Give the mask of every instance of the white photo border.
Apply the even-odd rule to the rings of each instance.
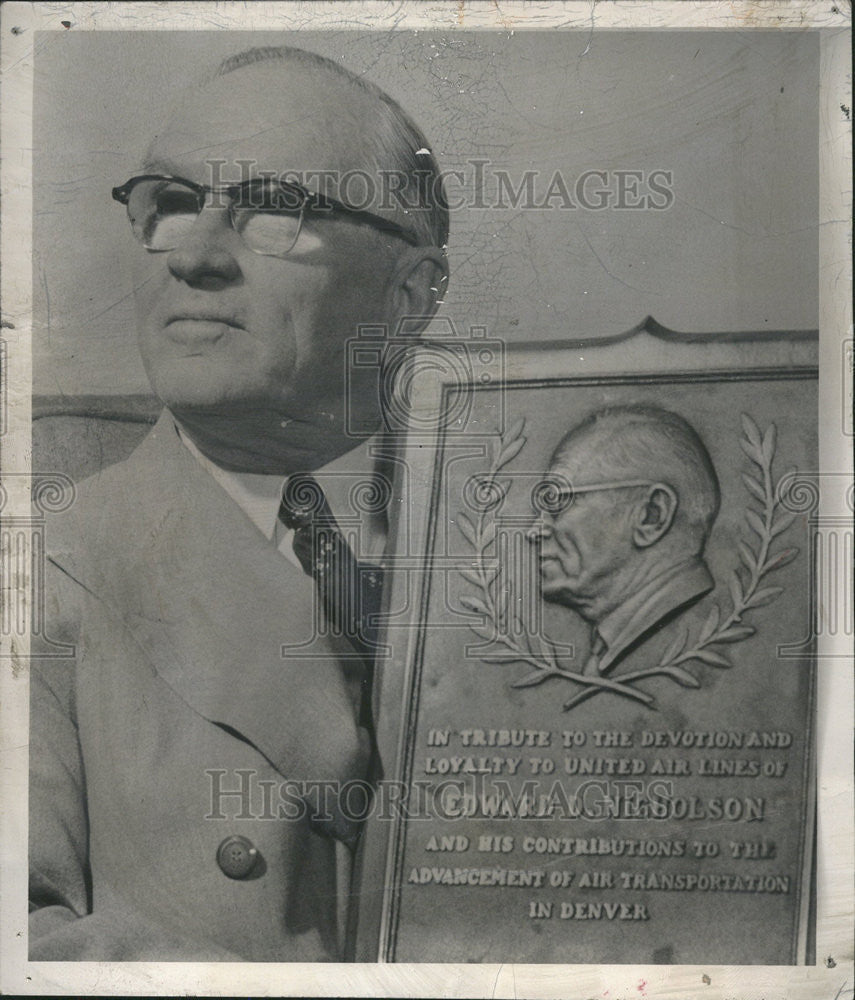
[[[768,28],[819,32],[821,76],[819,119],[820,189],[819,221],[821,470],[839,473],[851,484],[851,365],[841,362],[842,345],[852,342],[851,289],[851,109],[850,17],[844,2],[579,2],[437,1],[431,3],[333,2],[265,3],[6,3],[2,10],[2,275],[3,331],[2,465],[5,472],[30,473],[32,356],[32,155],[34,40],[36,32],[243,30],[554,30],[588,32],[628,28],[653,31],[712,29],[746,32]],[[853,683],[851,635],[839,635],[820,649],[818,704],[818,865],[816,965],[797,967],[656,966],[263,964],[29,962],[27,958],[26,866],[28,700],[27,649],[14,648],[4,635],[0,652],[0,851],[0,989],[6,993],[53,995],[75,994],[426,997],[555,997],[663,1000],[851,1000],[855,994],[853,971]],[[31,510],[26,476],[4,477],[6,514]],[[824,495],[822,513],[838,515],[839,497]],[[838,595],[847,592],[841,565]]]

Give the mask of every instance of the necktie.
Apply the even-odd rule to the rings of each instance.
[[[314,579],[327,622],[332,634],[345,636],[363,661],[359,722],[373,734],[371,711],[371,697],[377,628],[374,620],[379,611],[382,591],[382,574],[377,567],[359,563],[341,532],[320,485],[310,474],[297,474],[289,477],[284,488],[278,516],[281,522],[294,532],[293,548],[305,572]]]
[[[583,674],[589,676],[598,675],[600,672],[600,659],[605,652],[607,647],[605,642],[595,626],[592,632],[591,644],[589,655],[583,667]]]

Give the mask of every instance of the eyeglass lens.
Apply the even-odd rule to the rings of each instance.
[[[232,224],[249,248],[256,252],[271,255],[284,255],[294,247],[300,232],[303,200],[295,189],[263,181],[238,187],[229,205]],[[156,251],[173,250],[185,238],[204,206],[204,194],[178,181],[163,179],[148,179],[136,183],[130,193],[127,208],[134,235],[148,249]],[[222,196],[218,191],[214,196],[215,203]]]
[[[658,485],[650,480],[634,480],[619,482],[599,483],[574,487],[568,483],[565,485],[556,479],[546,478],[539,483],[533,491],[532,498],[535,508],[545,513],[559,514],[573,506],[577,496],[592,493],[641,487],[648,487]]]

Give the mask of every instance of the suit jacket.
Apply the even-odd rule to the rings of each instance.
[[[682,563],[672,567],[657,576],[597,625],[596,629],[606,646],[606,651],[600,656],[599,671],[605,674],[615,669],[619,672],[624,668],[623,660],[631,652],[661,630],[683,610],[696,603],[714,588],[714,582],[704,561],[698,556],[692,556]]]
[[[33,665],[31,709],[30,853],[31,857],[30,959],[323,961],[340,959],[334,841],[289,799],[288,818],[279,816],[282,782],[344,782],[364,775],[368,741],[357,725],[352,687],[331,643],[315,636],[313,581],[280,555],[184,447],[167,412],[131,458],[82,483],[71,511],[48,524],[49,574],[47,621],[51,638],[76,644],[74,659],[46,659]],[[218,863],[218,846],[232,835],[246,837],[259,854],[249,878],[229,878]]]

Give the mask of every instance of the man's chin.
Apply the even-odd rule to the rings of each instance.
[[[178,360],[168,371],[149,378],[154,391],[163,404],[175,412],[191,412],[226,415],[262,411],[270,406],[256,387],[235,384],[233,372],[230,381],[228,372],[210,371],[204,359],[191,359]]]
[[[274,408],[269,401],[245,400],[208,401],[203,397],[188,398],[185,394],[179,403],[165,403],[204,454],[223,468],[252,473],[286,475],[298,471],[306,472],[316,470],[361,443],[345,432],[340,422],[318,421],[315,416],[294,417]]]
[[[557,582],[541,577],[541,595],[543,600],[548,603],[564,605],[577,610],[580,606],[580,602],[584,603],[583,599],[571,589],[569,589],[566,581]]]

